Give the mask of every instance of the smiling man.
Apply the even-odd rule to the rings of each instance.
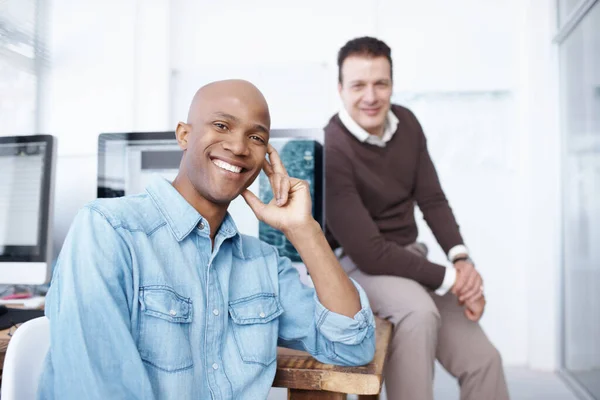
[[[331,246],[344,248],[340,261],[347,273],[365,289],[376,314],[395,324],[386,364],[385,377],[388,398],[396,400],[433,399],[433,371],[436,358],[454,376],[458,378],[463,400],[506,399],[508,395],[500,356],[478,323],[485,308],[482,279],[469,257],[456,221],[442,188],[427,149],[426,138],[417,118],[407,108],[391,103],[393,87],[391,49],[383,42],[373,37],[363,37],[348,41],[338,52],[339,79],[338,87],[343,106],[325,128],[327,225]],[[415,205],[419,206],[427,223],[454,267],[447,268],[427,260],[427,247],[417,241],[418,232],[415,220]]]
[[[115,199],[96,200],[82,209],[74,221],[58,261],[47,300],[46,314],[50,320],[51,346],[41,379],[39,397],[45,399],[265,399],[274,377],[277,344],[307,351],[322,362],[344,365],[368,364],[375,352],[374,320],[363,290],[345,275],[312,215],[308,183],[289,177],[275,150],[269,144],[270,116],[266,101],[256,87],[246,81],[232,80],[213,83],[201,88],[194,97],[186,123],[178,123],[176,137],[183,152],[179,173],[172,183],[157,177],[142,194]],[[239,233],[227,209],[231,201],[241,194],[260,220],[282,231],[295,246],[311,274],[316,289],[303,286],[289,260],[279,256],[274,247]],[[247,189],[262,169],[268,174],[275,199],[266,205]]]

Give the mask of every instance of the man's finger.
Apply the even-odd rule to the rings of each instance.
[[[476,276],[476,278],[472,285],[465,288],[464,292],[460,296],[459,298],[461,302],[467,302],[471,301],[475,297],[480,297],[483,291],[482,286],[483,281],[481,280],[480,276]]]
[[[465,281],[465,273],[461,270],[457,270],[456,281],[452,289],[452,292],[457,296],[462,292]]]
[[[277,152],[274,147],[270,144],[269,144],[267,148],[267,152],[269,156],[269,161],[274,173],[279,173],[283,175],[288,175],[286,170]]]
[[[290,177],[278,175],[281,177],[280,192],[279,196],[277,199],[277,203],[279,206],[283,206],[287,203],[290,190],[291,186],[291,183],[289,178]]]
[[[479,286],[476,286],[475,282],[468,281],[463,287],[462,290],[459,294],[459,301],[461,302],[465,302],[467,298],[474,294],[475,293],[479,290]]]
[[[273,169],[271,165],[267,159],[265,158],[263,162],[263,167],[262,165],[263,170],[267,176],[268,177],[270,178],[274,173]]]
[[[464,312],[466,317],[471,321],[476,322],[478,321],[480,316],[479,317],[478,313],[474,313],[474,312],[467,308],[466,308]]]
[[[241,195],[260,221],[263,210],[266,206],[255,194],[250,191],[251,190],[246,189]]]
[[[478,290],[472,291],[464,295],[461,299],[462,302],[467,303],[478,301],[479,299],[483,297],[483,293],[479,288]]]
[[[274,174],[269,177],[269,178],[273,194],[273,197],[277,203],[278,199],[279,201],[280,193],[281,179],[279,174]]]
[[[466,292],[470,291],[479,286],[475,285],[479,275],[477,271],[476,271],[472,268],[467,269],[469,270],[465,270],[466,279],[461,294],[460,292],[461,296]]]
[[[481,285],[480,284],[479,286],[466,290],[459,296],[459,300],[462,302],[468,302],[475,296],[479,294],[481,294],[482,290],[481,289]]]

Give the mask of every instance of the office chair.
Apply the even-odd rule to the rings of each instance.
[[[45,317],[39,317],[23,323],[15,332],[9,343],[5,358],[3,370],[1,392],[1,400],[32,400],[36,398],[38,383],[45,358],[49,348],[50,342],[49,320]]]

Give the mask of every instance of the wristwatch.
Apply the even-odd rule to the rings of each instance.
[[[461,261],[465,261],[470,263],[474,265],[474,263],[472,259],[468,256],[459,256],[461,257],[457,257],[451,261],[454,265],[455,263]]]

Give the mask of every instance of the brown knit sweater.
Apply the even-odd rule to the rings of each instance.
[[[446,253],[453,247],[463,243],[456,221],[441,186],[434,166],[429,155],[424,134],[419,122],[411,111],[401,106],[393,105],[392,110],[399,120],[397,131],[384,148],[360,142],[343,125],[336,113],[325,128],[326,197],[326,223],[328,240],[334,249],[341,246],[363,272],[374,275],[393,275],[412,279],[431,289],[436,289],[442,284],[445,273],[444,268],[406,250],[404,246],[416,241],[418,233],[414,213],[414,204],[418,205],[438,242]]]

